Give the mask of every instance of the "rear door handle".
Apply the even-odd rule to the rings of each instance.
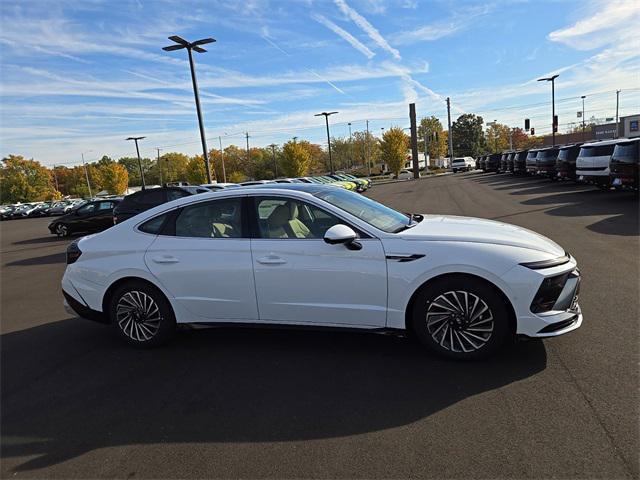
[[[152,257],[152,259],[155,263],[164,264],[178,263],[179,259],[173,256],[167,255],[164,255],[160,256],[156,256]]]
[[[261,264],[270,265],[274,265],[285,264],[286,260],[276,255],[271,254],[257,259],[257,262]]]

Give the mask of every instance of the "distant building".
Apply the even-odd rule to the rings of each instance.
[[[613,139],[616,138],[616,122],[597,125],[587,129],[585,132],[578,132],[566,134],[555,134],[555,140],[556,145],[560,145],[587,141]],[[639,126],[640,118],[640,113],[619,118],[618,129],[618,138],[629,138],[640,137],[640,130]],[[543,136],[543,146],[552,146],[552,135]]]

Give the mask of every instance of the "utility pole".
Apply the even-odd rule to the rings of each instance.
[[[248,168],[251,168],[251,173],[254,174],[255,172],[253,171],[254,169],[250,167],[250,153],[249,140],[249,136],[248,132],[245,132],[246,142],[247,165]]]
[[[192,52],[194,50],[199,53],[204,53],[207,51],[199,45],[209,44],[217,41],[212,38],[201,39],[193,42],[189,42],[178,36],[170,36],[169,39],[176,43],[173,45],[162,48],[166,51],[172,51],[187,48],[196,106],[200,134],[207,177],[207,183],[212,183],[212,179],[205,134],[203,118],[201,109],[197,81]]]
[[[450,103],[450,99],[451,98],[447,97],[446,102],[447,106],[448,124],[448,144],[450,161],[450,165],[452,164],[453,156],[452,134],[451,127],[451,120]]]
[[[219,142],[221,158],[222,169],[223,175],[223,179],[224,183],[227,183],[225,166],[224,159],[224,151],[222,147],[221,136],[219,136]]]
[[[417,137],[416,116],[415,103],[410,103],[409,107],[411,138],[412,164],[413,162],[413,175],[414,179],[418,179],[420,176],[419,171],[418,144]]]
[[[145,190],[146,186],[145,187],[145,182],[144,175],[141,163],[141,159],[139,151],[138,140],[144,139],[146,137],[129,137],[125,140],[132,140],[135,142],[138,161],[139,169],[141,177],[141,180],[142,190]]]
[[[52,171],[54,178],[56,186],[56,190],[59,191],[59,187],[58,182],[57,175],[55,170],[56,168],[55,164],[53,164],[53,168]]]
[[[163,184],[162,167],[161,169],[160,153],[161,149],[157,147],[156,149],[157,151],[157,165],[159,170],[160,182],[161,187]]]
[[[350,149],[350,164],[352,170],[353,168],[354,163],[353,154],[353,142],[352,137],[351,122],[348,123],[349,129]]]
[[[511,128],[509,134],[510,150],[513,150],[513,138],[512,140],[513,134],[513,128]]]
[[[371,176],[371,165],[369,157],[369,120],[366,120],[366,134],[365,145],[366,149],[365,151],[366,161],[368,169],[368,176]]]
[[[619,94],[621,90],[616,90],[616,125],[615,138],[619,138],[619,125],[618,127],[619,119]]]
[[[313,116],[324,116],[325,118],[327,135],[328,149],[330,169],[330,174],[334,174],[334,168],[332,158],[331,146],[328,120],[328,116],[339,113],[336,111],[331,112],[322,112]]]
[[[84,156],[84,152],[81,154],[82,158],[83,168],[84,168],[87,185],[89,193],[89,197],[92,198],[92,193],[89,180],[88,171],[85,162]]]
[[[582,134],[583,143],[585,140],[586,133],[585,126],[585,100],[586,96],[582,95],[581,97],[582,101],[582,129],[583,135]]]
[[[424,134],[424,149],[425,165],[425,169],[427,172],[429,168],[428,161],[428,139],[427,130],[425,127]]]
[[[273,144],[273,143],[269,145],[271,147],[272,151],[272,157],[274,165],[274,171],[275,173],[274,178],[277,178],[278,176],[277,167],[277,163],[276,159],[275,150],[276,144]]]

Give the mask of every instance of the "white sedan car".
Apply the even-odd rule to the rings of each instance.
[[[155,346],[167,341],[179,323],[282,325],[358,329],[381,332],[408,331],[434,352],[453,358],[483,358],[517,336],[553,337],[579,328],[583,319],[577,301],[580,277],[575,260],[553,241],[521,227],[483,219],[451,216],[403,214],[365,197],[330,185],[302,184],[270,185],[232,189],[182,198],[148,210],[101,233],[79,239],[67,247],[67,267],[61,283],[67,306],[82,317],[110,323],[124,340],[135,346]]]

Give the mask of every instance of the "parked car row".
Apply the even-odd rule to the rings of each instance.
[[[249,181],[238,184],[232,183],[223,183],[205,184],[196,186],[190,185],[185,182],[175,182],[162,187],[144,189],[126,196],[90,201],[51,222],[48,227],[50,232],[59,236],[67,236],[77,233],[102,231],[112,225],[120,223],[145,211],[157,206],[176,199],[198,194],[264,184],[284,184],[288,183],[330,185],[353,191],[363,192],[371,186],[371,180],[359,178],[345,173],[337,173],[332,175],[322,176]]]
[[[7,205],[0,206],[0,220],[8,220],[39,217],[62,215],[76,208],[84,203],[84,200],[76,199],[72,200],[45,202],[40,202],[22,203]]]
[[[570,180],[593,184],[605,189],[621,188],[638,190],[640,165],[640,138],[628,139],[621,139],[582,143],[526,150],[510,151],[499,154],[493,154],[477,157],[476,161],[479,169],[486,172],[507,173],[542,176],[556,180]]]

